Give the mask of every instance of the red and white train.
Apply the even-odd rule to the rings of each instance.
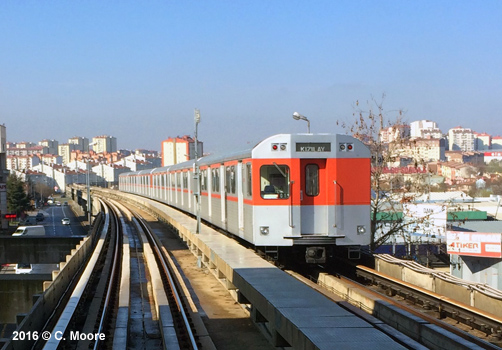
[[[358,257],[361,246],[370,245],[370,152],[362,142],[348,135],[332,134],[280,134],[269,137],[248,150],[219,155],[211,155],[198,159],[197,165],[200,170],[200,217],[215,226],[219,227],[265,251],[285,252],[290,256],[304,255],[308,263],[324,263],[331,248],[343,246],[349,249],[349,256]],[[196,215],[196,205],[197,183],[194,174],[196,168],[194,160],[175,165],[121,174],[119,182],[119,190],[148,197]]]

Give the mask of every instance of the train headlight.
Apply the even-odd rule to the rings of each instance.
[[[269,227],[267,226],[260,226],[260,234],[263,235],[268,235],[269,233]]]
[[[357,228],[357,232],[358,234],[362,234],[366,233],[366,227],[363,225],[358,225]]]

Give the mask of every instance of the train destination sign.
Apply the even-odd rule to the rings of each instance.
[[[296,151],[299,152],[331,152],[331,143],[314,143],[308,142],[310,143],[296,143]]]

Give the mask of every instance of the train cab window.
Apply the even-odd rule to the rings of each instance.
[[[305,167],[305,189],[306,195],[311,196],[315,196],[319,195],[319,166],[315,164],[310,164]]]
[[[261,197],[265,199],[284,199],[289,198],[289,167],[285,165],[279,165],[275,164],[273,165],[265,165],[260,168],[260,179]]]

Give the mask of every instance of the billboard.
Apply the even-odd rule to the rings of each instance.
[[[447,254],[473,256],[495,258],[502,258],[502,249],[501,245],[502,239],[502,233],[465,232],[457,231],[447,231]]]

